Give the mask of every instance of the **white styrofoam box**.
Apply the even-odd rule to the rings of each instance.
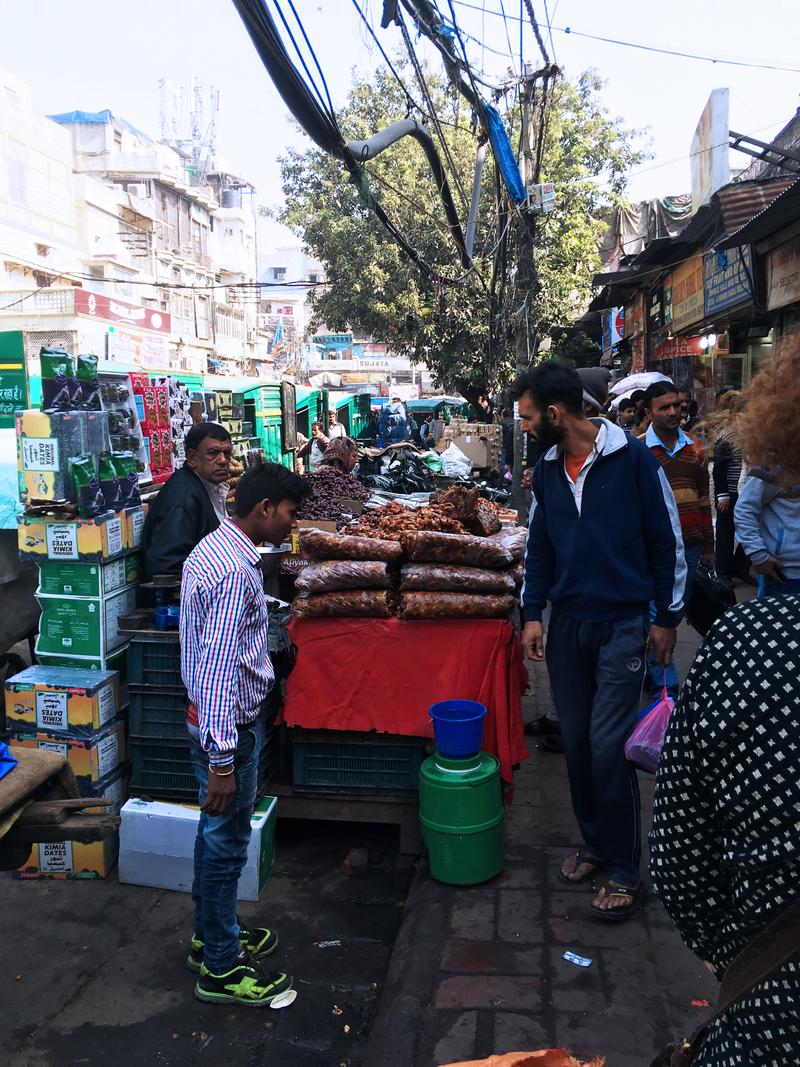
[[[120,845],[118,868],[120,882],[186,892],[192,892],[194,846],[200,813],[197,807],[131,798],[121,810]],[[251,834],[246,863],[239,882],[237,898],[241,901],[258,901],[269,878],[274,857],[277,797],[264,797],[257,804],[251,823]]]

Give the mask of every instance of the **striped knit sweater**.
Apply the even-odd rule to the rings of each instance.
[[[686,547],[701,545],[704,554],[714,554],[714,538],[709,493],[709,474],[704,450],[701,444],[693,439],[671,457],[660,443],[652,444],[654,434],[649,434],[648,439],[649,447],[663,468],[677,502],[684,543]]]

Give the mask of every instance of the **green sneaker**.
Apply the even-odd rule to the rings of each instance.
[[[244,953],[228,972],[218,975],[213,974],[202,964],[200,974],[194,990],[195,996],[202,1001],[212,1003],[237,1004],[248,1007],[258,1008],[267,1006],[280,995],[292,989],[292,979],[289,975],[278,972],[264,972],[259,965],[252,963]]]
[[[278,945],[278,937],[276,933],[266,928],[246,928],[240,924],[240,945],[249,955],[253,959],[257,961],[273,953]],[[204,943],[193,934],[191,941],[190,951],[186,959],[186,967],[195,973],[200,973],[204,958]]]

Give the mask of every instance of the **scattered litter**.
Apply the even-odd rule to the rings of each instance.
[[[349,1025],[345,1024],[343,1027],[343,1031],[345,1034],[349,1034],[351,1029]]]
[[[334,1005],[333,1009],[332,1010],[332,1014],[335,1016],[339,1016],[343,1013],[343,1009],[341,1009],[338,1005]]]
[[[270,1008],[276,1010],[289,1006],[294,1003],[298,995],[296,990],[290,989],[276,996],[270,1003]]]
[[[320,941],[314,942],[314,946],[320,949],[325,949],[335,947],[341,947],[343,941],[339,940],[324,940]]]
[[[18,974],[20,975],[15,976],[15,981],[19,981],[23,978],[22,974]]]
[[[570,951],[565,951],[562,958],[567,961],[584,968],[588,968],[592,965],[593,959],[578,955]]]
[[[178,1039],[178,1036],[180,1036],[176,1033],[172,1033],[171,1035],[171,1039],[174,1040]]]
[[[204,1050],[210,1043],[213,1039],[213,1035],[209,1036],[205,1031],[201,1030],[192,1031],[192,1035],[200,1045],[200,1051]]]
[[[709,1008],[711,1003],[706,999],[700,999],[691,1001],[691,1006],[701,1008]]]
[[[345,876],[355,878],[366,878],[369,859],[368,849],[364,848],[353,848],[345,858],[340,867],[341,871]]]

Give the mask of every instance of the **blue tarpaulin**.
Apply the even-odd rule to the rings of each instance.
[[[484,113],[487,129],[494,154],[504,182],[514,203],[519,204],[526,200],[527,196],[526,190],[520,174],[514,151],[509,139],[507,132],[499,112],[489,104],[484,104]]]
[[[90,112],[79,110],[47,116],[50,120],[62,125],[80,124],[111,125],[116,121],[136,136],[152,143],[151,138],[124,119],[116,118],[108,108],[98,112]]]

